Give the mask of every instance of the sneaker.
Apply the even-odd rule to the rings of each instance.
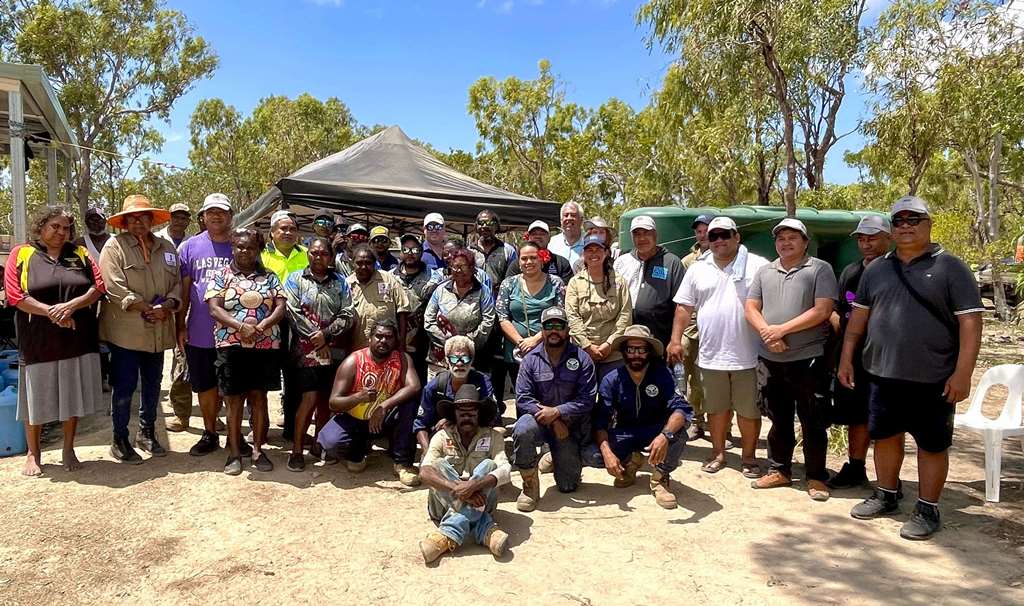
[[[695,421],[686,429],[688,442],[692,442],[699,439],[703,438],[705,434],[703,427],[699,426]]]
[[[351,473],[356,473],[354,474],[362,473],[366,469],[367,465],[367,458],[365,457],[360,461],[350,461],[346,460],[346,469]]]
[[[166,423],[166,430],[169,432],[182,432],[188,430],[190,423],[190,419],[186,417],[176,417]]]
[[[287,470],[294,472],[300,472],[305,470],[305,457],[299,452],[289,455],[287,462]]]
[[[844,463],[840,471],[831,477],[825,484],[832,489],[839,489],[856,488],[868,484],[868,479],[865,468],[861,465],[855,466],[848,463]]]
[[[167,455],[167,451],[159,442],[155,434],[155,430],[152,428],[142,429],[141,427],[136,437],[136,446],[144,452],[148,452],[152,457],[163,457]]]
[[[554,470],[553,457],[551,453],[547,451],[540,459],[538,463],[538,471],[543,474],[552,473]]]
[[[770,470],[767,474],[755,480],[751,484],[752,488],[757,489],[766,489],[791,486],[792,482],[791,478],[785,475],[781,472],[777,470]]]
[[[242,474],[242,465],[240,457],[231,457],[229,456],[225,464],[224,473],[228,475],[236,476]]]
[[[916,505],[915,509],[910,518],[902,526],[900,532],[900,537],[910,540],[927,540],[933,535],[941,529],[940,513],[937,506],[925,503],[919,500]]]
[[[197,443],[190,449],[189,454],[192,456],[204,456],[213,452],[220,448],[219,441],[219,435],[215,432],[204,431],[203,435]]]
[[[274,466],[272,462],[266,453],[261,452],[254,462],[254,465],[257,471],[264,472],[273,472]]]
[[[132,447],[128,438],[119,439],[115,437],[110,448],[110,454],[116,460],[122,463],[137,465],[144,461]]]
[[[395,463],[393,469],[395,474],[403,486],[413,487],[421,485],[417,470],[412,465]]]
[[[736,442],[730,432],[726,437],[724,444],[724,450],[732,450],[735,446]]]
[[[850,515],[857,519],[866,520],[871,519],[897,511],[899,508],[897,496],[895,493],[885,491],[880,488],[876,488],[871,497],[854,506],[851,510]]]

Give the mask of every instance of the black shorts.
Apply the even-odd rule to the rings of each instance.
[[[217,348],[216,374],[217,378],[217,385],[222,396],[236,396],[251,391],[277,391],[281,390],[280,369],[280,355],[277,349],[254,349],[237,347]]]
[[[855,368],[855,388],[851,390],[843,386],[835,378],[833,404],[831,418],[831,423],[837,425],[864,425],[868,423],[869,411],[869,378],[867,373],[859,368]]]
[[[300,367],[296,368],[292,371],[295,375],[296,387],[300,394],[308,392],[328,392],[332,389],[337,368],[339,367],[340,363],[333,363],[328,366]]]
[[[870,439],[876,440],[888,438],[901,433],[910,433],[921,450],[938,454],[948,449],[952,443],[955,404],[948,403],[943,395],[944,383],[923,383],[885,378],[869,375],[869,417],[868,422]]]
[[[218,387],[215,365],[217,358],[217,352],[215,348],[208,348],[193,346],[186,343],[187,378],[194,393],[201,393]]]

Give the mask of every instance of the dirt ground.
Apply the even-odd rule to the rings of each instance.
[[[45,476],[34,480],[19,476],[24,457],[0,459],[0,604],[85,603],[343,603],[437,604],[457,595],[466,604],[523,602],[572,605],[681,603],[750,604],[805,603],[1024,604],[1024,458],[1019,440],[1004,443],[1002,503],[984,503],[984,452],[978,435],[957,430],[942,508],[944,528],[931,542],[913,543],[897,537],[917,495],[916,469],[911,449],[902,475],[907,493],[900,516],[868,522],[855,521],[847,513],[869,490],[843,491],[824,503],[811,502],[798,482],[793,488],[755,493],[738,471],[739,451],[730,452],[731,468],[711,476],[698,470],[711,445],[702,439],[689,446],[673,485],[681,506],[670,512],[656,506],[646,487],[646,474],[633,488],[615,489],[603,470],[585,469],[583,487],[573,495],[558,494],[550,475],[543,476],[541,508],[529,516],[514,510],[519,477],[502,490],[496,521],[510,533],[510,554],[498,562],[480,546],[466,546],[431,567],[423,566],[416,542],[431,529],[425,510],[426,489],[404,489],[391,474],[390,460],[376,452],[364,474],[353,476],[341,466],[309,467],[302,473],[287,472],[278,429],[271,432],[275,472],[224,476],[224,452],[196,459],[186,453],[200,433],[165,434],[162,422],[171,412],[165,401],[159,429],[171,455],[131,467],[111,461],[109,418],[102,414],[83,420],[77,445],[85,468],[71,475],[58,466],[59,444],[48,445],[43,454]],[[989,330],[978,374],[994,363],[1021,362],[1024,342],[1020,332]],[[992,392],[986,411],[997,415],[999,392]],[[838,469],[844,458],[830,455],[830,468]]]

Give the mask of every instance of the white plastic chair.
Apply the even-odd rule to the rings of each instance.
[[[1000,365],[987,369],[974,393],[968,410],[963,414],[955,415],[954,426],[978,432],[983,436],[985,452],[986,501],[999,502],[1000,492],[1002,442],[1003,438],[1024,435],[1024,426],[1022,426],[1022,395],[1024,395],[1024,365]],[[997,419],[987,418],[982,412],[982,404],[987,391],[994,385],[1005,385],[1009,392],[1001,413]]]

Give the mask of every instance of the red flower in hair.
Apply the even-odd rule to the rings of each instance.
[[[549,250],[545,249],[539,249],[538,252],[538,256],[542,263],[546,265],[552,259],[552,255]]]

